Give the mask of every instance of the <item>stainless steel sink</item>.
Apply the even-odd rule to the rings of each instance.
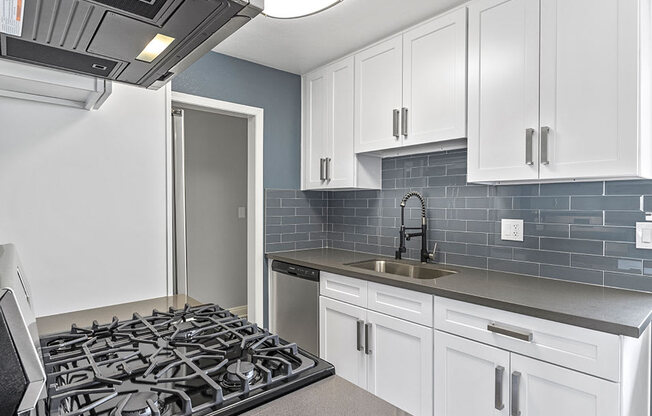
[[[349,266],[366,270],[403,276],[418,279],[433,279],[457,273],[454,271],[442,269],[438,269],[392,261],[384,260],[370,260],[347,264]]]

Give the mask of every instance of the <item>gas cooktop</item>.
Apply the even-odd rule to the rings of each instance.
[[[40,343],[46,377],[47,397],[43,404],[45,414],[52,416],[149,416],[226,415],[239,413],[333,374],[333,366],[271,333],[213,304],[164,311],[154,310],[151,316],[133,315],[132,319],[124,321],[114,318],[112,322],[100,325],[96,322],[89,328],[72,327],[69,332],[42,337]]]

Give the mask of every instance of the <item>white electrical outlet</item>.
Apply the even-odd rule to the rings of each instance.
[[[505,219],[501,219],[501,240],[518,241],[523,241],[523,220]]]
[[[641,249],[652,249],[652,222],[636,222],[636,248]]]

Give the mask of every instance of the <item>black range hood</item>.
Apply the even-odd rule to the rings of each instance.
[[[20,36],[0,32],[0,58],[9,59],[136,85],[153,89],[159,88],[261,12],[263,8],[263,0],[21,0],[24,7]]]

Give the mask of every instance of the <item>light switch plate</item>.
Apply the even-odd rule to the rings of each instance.
[[[246,207],[238,207],[238,217],[239,219],[243,219],[246,218]]]
[[[511,219],[501,219],[501,239],[511,241],[523,241],[523,220]]]
[[[641,249],[652,249],[652,222],[636,222],[636,248]]]

